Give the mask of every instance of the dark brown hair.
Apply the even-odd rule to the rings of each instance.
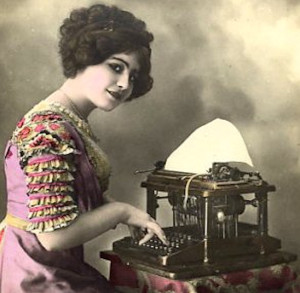
[[[145,22],[135,17],[132,13],[122,10],[115,6],[107,6],[102,4],[98,4],[87,8],[76,9],[71,12],[69,17],[64,20],[60,30],[61,38],[59,44],[59,52],[61,57],[64,74],[67,78],[75,77],[77,73],[83,70],[90,65],[95,65],[101,63],[114,54],[137,52],[140,69],[138,76],[134,83],[132,95],[129,100],[136,98],[145,94],[152,88],[153,80],[150,75],[151,67],[150,56],[151,58],[151,51],[150,44],[153,40],[153,35],[147,31]]]

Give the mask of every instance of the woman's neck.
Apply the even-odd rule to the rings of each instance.
[[[61,104],[77,114],[81,119],[86,120],[90,114],[96,107],[85,97],[80,92],[80,90],[76,84],[72,80],[68,79],[60,88],[47,98],[47,100],[53,102],[57,102]]]

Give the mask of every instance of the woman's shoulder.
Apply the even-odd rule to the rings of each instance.
[[[25,141],[30,139],[38,134],[45,133],[50,133],[64,136],[64,133],[61,133],[64,127],[65,122],[66,122],[62,114],[57,111],[49,104],[43,101],[36,105],[30,110],[19,120],[13,133],[12,137],[14,141]]]
[[[76,148],[74,140],[70,132],[70,128],[66,120],[63,115],[49,104],[43,101],[35,106],[18,122],[11,139],[12,143],[16,145],[20,153],[20,157],[24,158],[43,153],[55,153],[65,155],[76,152]]]

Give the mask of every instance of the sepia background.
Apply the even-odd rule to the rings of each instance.
[[[193,130],[218,117],[228,120],[235,124],[244,137],[255,167],[269,183],[276,185],[278,191],[270,196],[269,207],[270,234],[281,239],[283,249],[300,255],[300,223],[299,219],[300,197],[300,98],[300,3],[296,0],[261,1],[257,0],[180,0],[114,0],[101,2],[114,4],[131,11],[146,22],[155,36],[153,47],[153,75],[155,82],[153,90],[143,98],[121,106],[111,113],[93,112],[90,121],[95,134],[99,137],[101,145],[110,157],[113,169],[110,192],[116,199],[129,202],[145,210],[145,190],[139,186],[146,175],[133,175],[134,170],[151,168],[156,161],[165,159]],[[58,28],[71,9],[96,3],[88,0],[75,1],[69,0],[52,0],[48,1],[30,0],[1,0],[0,21],[0,103],[0,150],[2,154],[6,143],[16,123],[29,108],[60,86],[63,81],[57,50]],[[98,257],[99,251],[111,248],[111,243],[128,233],[126,227],[121,226],[86,244],[86,260],[107,275],[107,264]],[[5,214],[5,182],[2,155],[0,189],[1,193],[0,212],[2,218]],[[159,214],[159,221],[164,222],[164,217]]]

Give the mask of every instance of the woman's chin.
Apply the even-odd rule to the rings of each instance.
[[[116,103],[111,103],[99,106],[97,108],[102,110],[106,112],[110,112],[115,109],[115,108],[119,106],[120,103],[118,102],[114,102]]]

